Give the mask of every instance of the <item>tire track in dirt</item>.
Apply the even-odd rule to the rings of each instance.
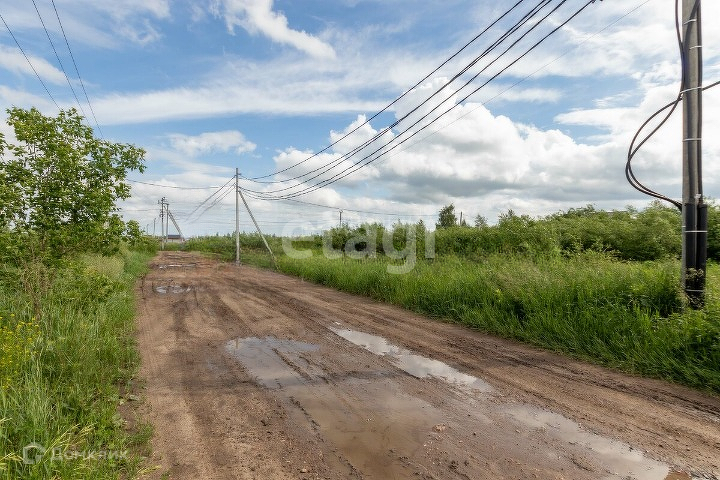
[[[139,284],[138,341],[142,357],[141,375],[146,379],[147,416],[156,428],[153,462],[172,478],[339,478],[622,478],[621,471],[633,472],[633,478],[665,478],[670,469],[652,458],[705,479],[718,474],[720,401],[715,397],[659,381],[632,377],[414,314],[389,306],[267,271],[212,262],[192,253],[163,252],[154,260],[152,270]],[[437,378],[418,378],[401,369],[403,348],[489,382],[492,391],[484,392],[455,386]],[[388,355],[376,355],[334,333],[343,330],[380,336],[398,346]],[[680,473],[672,479],[691,478]]]

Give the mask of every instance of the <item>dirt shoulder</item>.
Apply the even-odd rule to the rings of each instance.
[[[720,471],[720,399],[665,382],[629,376],[463,328],[273,272],[211,261],[197,254],[163,251],[153,262],[151,271],[138,285],[139,310],[137,335],[142,361],[146,416],[155,427],[151,464],[159,466],[149,478],[257,479],[436,478],[658,479],[718,478]]]

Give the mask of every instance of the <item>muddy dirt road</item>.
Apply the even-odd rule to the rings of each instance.
[[[667,479],[718,478],[720,474],[720,399],[681,387],[620,374],[346,294],[269,271],[217,263],[194,254],[164,251],[154,261],[150,272],[139,285],[138,341],[141,353],[146,417],[155,426],[152,463],[159,467],[150,478],[205,479],[626,479]]]

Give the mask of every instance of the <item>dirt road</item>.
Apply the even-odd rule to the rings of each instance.
[[[155,427],[152,463],[160,467],[149,477],[188,479],[581,479],[665,479],[716,478],[720,475],[720,399],[663,382],[632,377],[452,325],[269,271],[214,262],[193,253],[163,252],[153,262],[152,269],[139,286],[138,340],[142,358],[146,415]]]

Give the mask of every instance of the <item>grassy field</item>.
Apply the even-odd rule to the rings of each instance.
[[[58,271],[54,282],[42,299],[41,318],[35,318],[30,300],[17,286],[19,271],[1,265],[0,302],[0,380],[0,477],[9,479],[72,478],[114,479],[134,477],[141,470],[141,457],[132,451],[135,446],[145,444],[150,436],[150,428],[141,428],[133,436],[127,433],[117,408],[123,401],[120,391],[132,378],[139,364],[133,338],[135,308],[133,290],[135,280],[145,269],[151,254],[125,251],[115,257],[86,255]]]

